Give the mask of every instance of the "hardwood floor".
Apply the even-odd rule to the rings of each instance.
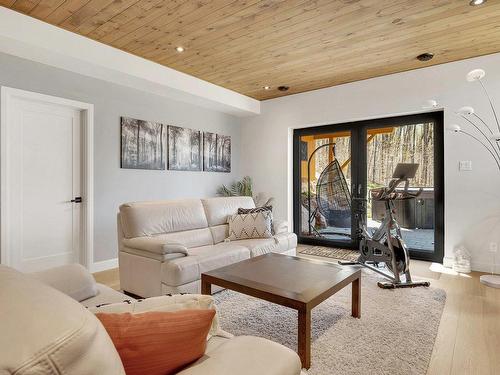
[[[416,277],[423,277],[431,279],[431,286],[444,289],[447,293],[447,298],[427,375],[489,375],[500,374],[500,289],[489,288],[479,283],[479,277],[482,273],[474,272],[470,274],[457,274],[441,266],[421,261],[412,261],[412,274]],[[114,269],[94,274],[97,281],[119,290],[118,270]],[[310,256],[304,256],[334,262],[335,260]]]

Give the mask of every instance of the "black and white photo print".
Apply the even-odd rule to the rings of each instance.
[[[224,172],[228,173],[231,172],[231,138],[232,137],[209,132],[204,132],[204,144],[203,148],[204,160],[203,158],[204,171],[220,172]]]
[[[201,171],[201,131],[176,126],[168,125],[168,169],[171,170],[197,171]]]
[[[164,125],[160,123],[135,119],[127,117],[121,117],[121,168],[132,169],[165,170],[165,134]]]

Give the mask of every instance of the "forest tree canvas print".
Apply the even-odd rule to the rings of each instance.
[[[201,170],[201,131],[169,125],[168,128],[168,170],[199,171]]]
[[[121,117],[121,168],[134,169],[165,170],[165,134],[164,125],[160,123],[135,119],[127,117]]]
[[[231,138],[232,137],[209,132],[204,132],[204,145],[203,149],[204,157],[203,162],[205,171],[222,172],[231,173]]]

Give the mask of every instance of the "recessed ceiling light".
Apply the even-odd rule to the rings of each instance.
[[[271,88],[272,87],[265,85],[267,86],[263,86],[263,89],[266,90],[270,90]]]
[[[434,56],[434,54],[432,53],[423,53],[419,55],[418,54],[417,59],[420,61],[427,61],[431,60]]]
[[[471,6],[478,6],[483,4],[487,1],[485,0],[471,0],[469,4]]]
[[[181,53],[184,52],[185,49],[183,48],[185,47],[179,46],[175,48],[177,52]]]

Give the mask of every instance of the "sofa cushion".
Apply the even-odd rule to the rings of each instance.
[[[255,208],[255,204],[252,197],[244,196],[239,197],[221,197],[202,199],[202,200],[209,226],[213,226],[226,224],[229,216],[237,213],[238,208]]]
[[[135,300],[135,299],[122,293],[107,286],[102,284],[97,284],[97,288],[98,292],[95,296],[79,302],[90,310],[98,306],[108,304],[122,303],[124,301],[128,301],[128,303]]]
[[[206,352],[204,356],[184,370],[178,373],[178,375],[231,375],[235,374],[242,375],[268,374],[279,375],[299,375],[301,372],[301,363],[297,354],[292,350],[277,343],[259,337],[247,336],[238,336]]]
[[[176,286],[199,280],[201,273],[235,263],[250,258],[250,252],[248,248],[232,243],[223,242],[215,245],[192,248],[189,250],[190,256],[170,260],[162,263],[162,282],[171,286]]]
[[[69,374],[76,375],[97,374],[124,375],[124,371],[120,358],[107,333],[95,316],[78,302],[53,288],[10,268],[0,265],[0,300],[2,304],[0,311],[0,323],[2,327],[0,338],[0,374]]]
[[[97,295],[98,291],[96,282],[92,274],[80,264],[69,264],[43,271],[31,273],[29,275],[46,284],[60,291],[79,302]]]
[[[167,243],[176,242],[183,245],[188,248],[212,245],[213,243],[213,239],[211,231],[208,227],[203,229],[199,229],[187,231],[150,236],[146,236],[131,238],[123,238],[123,245],[129,248],[142,250],[157,254],[168,254],[164,246]]]
[[[212,234],[213,239],[213,243],[216,244],[224,241],[229,235],[229,226],[228,224],[225,224],[221,225],[213,226],[209,228]]]
[[[290,233],[276,235],[272,238],[258,239],[249,239],[234,241],[232,243],[242,246],[247,247],[250,251],[251,257],[254,257],[272,252],[278,253],[282,253],[292,249],[296,248],[296,242],[294,242],[295,234]]]
[[[144,236],[150,236],[158,234],[176,232],[204,228],[208,226],[203,203],[198,199],[184,199],[186,200],[162,201],[155,201],[127,203],[120,206],[120,217],[123,233],[126,238],[130,238]]]

